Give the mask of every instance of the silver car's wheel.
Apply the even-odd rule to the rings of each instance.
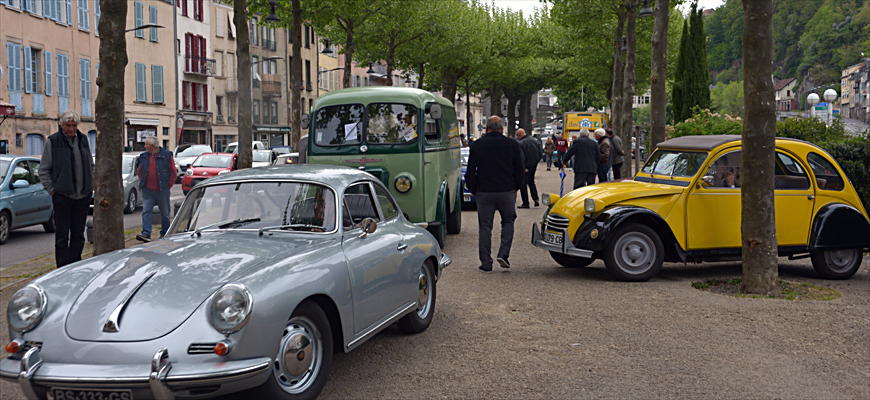
[[[661,268],[664,257],[664,251],[661,240],[656,232],[647,226],[639,224],[628,224],[618,230],[608,244],[604,258],[607,269],[617,279],[625,281],[646,281],[656,275]]]
[[[134,212],[137,206],[137,194],[135,190],[131,190],[129,195],[128,196],[126,208],[124,209],[124,213],[128,214]]]
[[[9,236],[10,228],[11,223],[9,215],[7,212],[3,211],[4,212],[0,212],[0,244],[3,244],[7,242]]]
[[[398,327],[403,331],[407,333],[419,333],[425,331],[431,323],[433,317],[436,300],[436,287],[434,271],[431,261],[428,260],[421,265],[418,275],[418,285],[417,298],[418,302],[416,312],[412,312],[401,318],[398,322]]]
[[[835,250],[817,251],[811,252],[811,259],[814,268],[821,277],[828,279],[847,279],[854,275],[859,269],[862,259],[862,254],[861,249],[833,249]]]
[[[323,345],[315,323],[306,317],[296,317],[291,319],[284,331],[278,356],[276,357],[275,376],[279,384],[288,394],[300,394],[310,387],[316,378],[323,359],[322,349]]]

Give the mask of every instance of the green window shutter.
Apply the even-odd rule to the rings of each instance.
[[[145,64],[139,63],[135,63],[136,83],[136,101],[143,102],[147,101],[146,87],[145,68]]]
[[[164,103],[163,82],[163,67],[160,65],[151,65],[152,79],[152,99],[154,103]]]
[[[144,19],[143,12],[144,12],[142,3],[137,0],[134,4],[134,28],[140,28],[144,23]],[[135,37],[144,38],[144,31],[141,29],[136,29],[135,32]]]

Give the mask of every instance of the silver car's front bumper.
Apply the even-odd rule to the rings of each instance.
[[[572,256],[586,258],[591,258],[593,255],[593,251],[586,249],[582,249],[577,247],[571,242],[566,230],[564,229],[559,230],[559,235],[562,237],[561,244],[556,244],[544,241],[542,231],[536,223],[533,223],[532,244],[537,247],[553,252],[565,254]],[[549,230],[555,231],[553,228]]]
[[[180,364],[170,363],[167,349],[161,349],[154,355],[150,366],[141,364],[123,365],[90,365],[46,363],[40,357],[39,348],[29,348],[21,360],[7,358],[0,361],[0,378],[19,383],[22,390],[28,399],[37,399],[41,397],[38,393],[53,387],[72,388],[85,388],[94,390],[117,389],[131,389],[135,398],[174,399],[176,395],[205,394],[225,394],[257,386],[265,382],[268,378],[271,359],[267,357],[214,363]]]

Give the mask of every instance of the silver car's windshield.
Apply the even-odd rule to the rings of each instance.
[[[231,229],[258,230],[262,228],[289,227],[287,230],[309,232],[332,232],[335,228],[336,205],[334,192],[326,186],[308,183],[288,182],[246,182],[206,186],[192,191],[178,215],[177,222],[170,233],[192,232],[205,227],[204,231]]]

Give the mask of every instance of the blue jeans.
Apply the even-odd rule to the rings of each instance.
[[[152,211],[155,204],[159,207],[161,218],[161,228],[160,237],[162,238],[166,233],[171,223],[170,216],[171,211],[170,204],[170,190],[161,190],[156,192],[144,187],[142,190],[143,202],[142,225],[142,234],[150,238],[152,226]]]

